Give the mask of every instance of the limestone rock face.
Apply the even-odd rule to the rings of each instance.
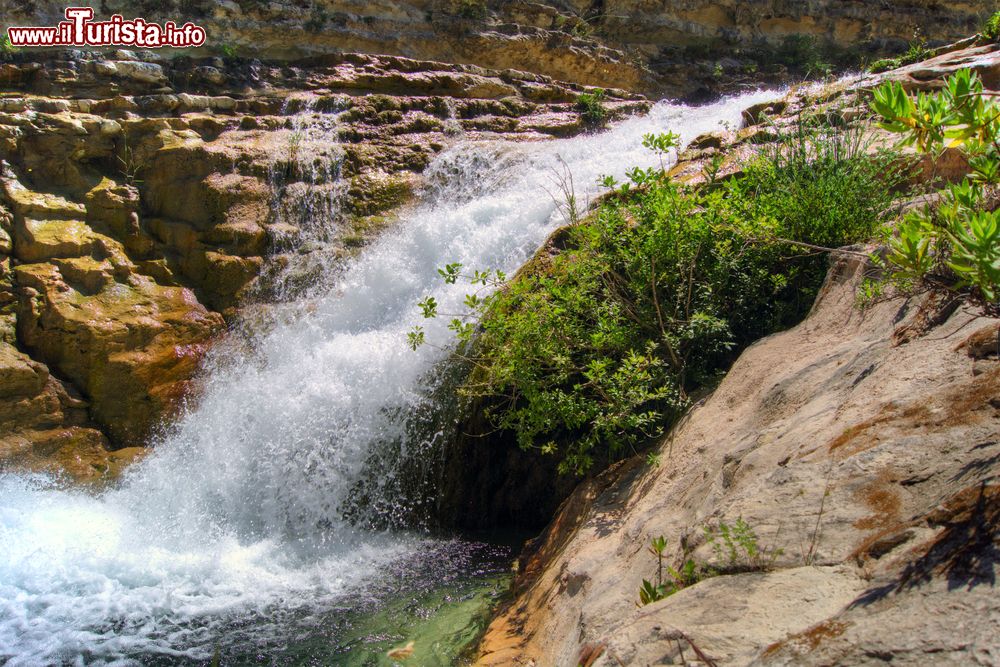
[[[109,451],[107,439],[88,419],[86,402],[69,386],[51,376],[44,364],[34,361],[7,342],[0,342],[0,429],[5,435],[0,440],[0,469],[12,467],[67,475],[75,481],[86,482],[112,478],[127,464],[139,456],[142,450],[135,448]]]
[[[24,264],[15,268],[15,280],[22,298],[18,314],[18,334],[27,349],[74,382],[90,398],[93,417],[105,426],[114,442],[124,445],[142,444],[160,416],[172,413],[208,344],[223,328],[222,317],[203,308],[188,288],[159,286],[152,278],[135,273],[117,277],[112,263],[86,256],[47,263]]]
[[[605,5],[609,33],[620,41],[643,49],[660,48],[673,42],[692,43],[702,40],[723,40],[733,44],[747,44],[758,38],[774,42],[791,35],[812,35],[844,45],[911,41],[918,32],[931,40],[949,41],[975,33],[994,8],[989,3],[970,1],[939,3],[907,0],[880,3],[809,0],[802,2],[776,2],[772,0],[753,0],[749,2],[693,0],[678,2],[663,0],[610,0]]]

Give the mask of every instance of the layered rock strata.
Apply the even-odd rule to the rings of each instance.
[[[726,2],[646,0],[559,0],[544,2],[529,0],[411,0],[372,2],[333,0],[266,2],[258,0],[190,0],[165,2],[104,0],[98,10],[106,17],[115,12],[160,21],[196,21],[208,31],[207,51],[234,50],[259,57],[292,59],[333,52],[385,53],[419,59],[473,64],[496,69],[518,69],[585,84],[658,92],[678,97],[699,94],[756,79],[747,75],[761,58],[747,57],[759,52],[765,57],[789,39],[792,51],[809,44],[853,54],[855,67],[862,56],[905,51],[910,42],[945,43],[976,32],[996,6],[987,0],[940,3],[911,0],[872,2],[831,0]],[[65,5],[51,0],[17,3],[7,0],[0,12],[14,24],[51,25],[62,18]],[[791,59],[810,57],[808,53],[791,53]]]

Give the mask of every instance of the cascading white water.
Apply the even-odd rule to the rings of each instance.
[[[759,93],[696,109],[659,103],[647,117],[628,120],[602,134],[533,144],[461,144],[442,155],[432,167],[425,201],[344,270],[330,276],[330,288],[297,304],[296,316],[284,318],[254,340],[254,358],[235,357],[229,346],[221,346],[209,363],[204,396],[145,461],[130,472],[119,487],[97,496],[57,488],[45,478],[7,474],[0,476],[0,655],[11,665],[111,662],[145,656],[207,660],[230,618],[255,610],[259,632],[280,631],[267,625],[310,615],[376,578],[391,563],[435,547],[428,537],[353,529],[339,514],[372,448],[385,441],[406,442],[406,413],[422,407],[433,384],[430,371],[447,356],[446,322],[420,322],[416,301],[432,293],[446,313],[461,309],[463,285],[444,286],[435,269],[451,261],[478,268],[517,269],[562,219],[551,196],[553,172],[569,166],[580,197],[596,192],[598,177],[658,162],[641,144],[642,134],[672,129],[688,140],[725,122],[738,123],[740,109],[771,96]],[[404,334],[416,323],[424,324],[432,345],[410,352]]]

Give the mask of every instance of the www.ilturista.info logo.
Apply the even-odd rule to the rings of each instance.
[[[7,36],[11,45],[21,47],[62,46],[131,46],[147,48],[173,47],[177,48],[196,47],[203,45],[206,39],[206,30],[190,22],[178,27],[174,21],[168,21],[162,25],[146,21],[141,18],[126,20],[120,15],[114,15],[107,21],[93,21],[94,9],[87,7],[70,7],[65,10],[66,20],[53,27],[8,27]]]

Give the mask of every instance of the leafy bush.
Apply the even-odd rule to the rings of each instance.
[[[982,28],[982,35],[988,39],[995,41],[1000,40],[1000,11],[996,11],[987,21]]]
[[[942,286],[965,291],[995,307],[1000,293],[1000,213],[986,206],[986,192],[1000,181],[1000,105],[983,95],[983,86],[978,74],[963,69],[949,78],[941,92],[909,95],[899,82],[887,83],[876,89],[871,105],[873,110],[882,117],[881,128],[902,135],[901,146],[915,146],[919,152],[938,155],[947,147],[960,147],[966,153],[972,172],[962,183],[948,186],[942,193],[942,204],[907,214],[889,245],[888,261],[891,279],[899,286]]]
[[[867,156],[853,133],[803,128],[747,166],[744,176],[697,192],[670,181],[662,169],[634,169],[590,219],[563,229],[550,241],[556,253],[536,259],[511,281],[490,272],[463,273],[460,264],[441,269],[447,283],[465,279],[479,285],[504,286],[489,296],[468,295],[469,316],[455,318],[450,325],[460,338],[460,352],[473,360],[476,369],[463,389],[467,395],[490,402],[487,413],[497,428],[511,430],[520,446],[559,456],[561,472],[583,473],[627,454],[658,433],[689,406],[691,392],[714,381],[740,348],[766,334],[796,323],[808,310],[826,271],[826,257],[817,247],[836,247],[870,238],[891,202],[889,156]],[[437,304],[431,298],[421,303],[425,317],[435,317]],[[422,330],[411,332],[411,345],[424,343]],[[662,143],[652,136],[648,143],[664,148],[673,143],[664,135]]]
[[[608,111],[605,106],[606,92],[602,89],[598,88],[589,93],[582,93],[577,97],[576,108],[585,124],[594,127],[602,127],[607,124],[608,116]]]

